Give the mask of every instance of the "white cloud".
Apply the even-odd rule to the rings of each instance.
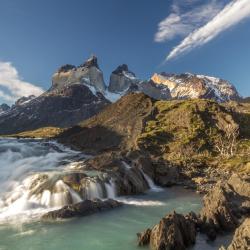
[[[224,31],[233,26],[237,24],[241,21],[250,16],[250,0],[233,0],[228,4],[213,18],[204,25],[198,28],[189,34],[178,46],[173,49],[167,57],[166,60],[170,60],[199,46],[201,46],[210,41]]]
[[[194,4],[201,1],[182,1],[182,2],[175,0],[172,6],[172,13],[168,16],[162,21],[158,25],[158,30],[155,36],[155,42],[163,42],[172,39],[177,36],[186,36],[197,28],[204,24],[212,18],[221,10],[223,6],[222,1],[215,0],[209,1],[209,3],[202,1],[203,4]],[[189,9],[191,5],[193,8]],[[186,10],[184,13],[182,9]]]
[[[9,102],[13,102],[17,99],[23,96],[27,96],[32,95],[38,96],[44,92],[42,88],[36,86],[30,83],[23,81],[20,77],[17,70],[16,69],[10,62],[0,62],[0,97],[6,101]],[[7,92],[3,90],[6,88]]]

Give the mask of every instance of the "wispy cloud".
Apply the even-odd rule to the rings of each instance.
[[[182,37],[187,35],[193,31],[197,28],[204,24],[212,18],[222,9],[223,5],[222,2],[224,1],[213,0],[208,3],[202,1],[202,4],[197,4],[198,0],[194,1],[189,1],[187,0],[182,2],[175,0],[172,6],[172,10],[171,14],[158,24],[158,30],[155,36],[155,42],[162,42],[173,39],[174,37],[178,36]]]
[[[227,5],[211,20],[208,23],[194,31],[185,38],[178,46],[173,49],[167,57],[166,60],[170,60],[199,46],[201,46],[207,43],[213,39],[221,33],[231,27],[237,24],[244,19],[250,16],[250,0],[234,0]]]
[[[166,61],[172,59],[190,51],[195,48],[204,45],[219,35],[219,34],[240,22],[250,16],[250,0],[213,0],[202,4],[199,0],[190,1],[188,0],[181,1],[179,0],[175,0],[172,9],[172,13],[158,25],[158,30],[155,36],[155,42],[164,42],[178,36],[184,37],[180,44],[173,48],[166,58]],[[192,9],[184,8],[187,10],[183,12],[183,3],[187,6],[187,4]]]
[[[27,96],[32,95],[38,96],[44,92],[43,89],[30,83],[23,81],[19,75],[18,72],[14,66],[9,62],[0,62],[0,98],[7,102],[13,102],[17,99],[23,96]]]

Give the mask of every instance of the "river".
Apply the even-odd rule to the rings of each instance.
[[[149,191],[142,195],[127,197],[115,197],[125,203],[121,208],[85,217],[52,223],[44,223],[39,220],[40,216],[44,213],[55,208],[51,203],[41,202],[45,199],[36,200],[27,198],[28,187],[30,178],[36,174],[47,173],[56,173],[71,167],[77,161],[82,160],[85,156],[78,152],[69,149],[55,142],[46,142],[41,140],[9,139],[0,139],[0,240],[0,250],[53,250],[57,249],[64,250],[91,250],[95,249],[106,250],[128,250],[141,249],[136,246],[136,233],[154,225],[166,214],[174,210],[181,213],[186,213],[190,211],[198,212],[201,207],[201,196],[191,191],[180,188],[173,188],[163,189],[153,186]],[[199,235],[197,239],[197,243],[193,250],[202,249],[206,250],[217,249],[223,244],[227,244],[232,237],[227,236],[221,237],[213,243],[207,244],[204,236]],[[56,208],[60,205],[57,201]]]

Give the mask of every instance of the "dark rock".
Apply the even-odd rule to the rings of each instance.
[[[46,92],[40,96],[33,99],[24,105],[14,105],[9,113],[3,113],[0,117],[0,134],[12,134],[37,129],[43,127],[61,127],[59,128],[69,127],[78,123],[83,120],[88,118],[96,114],[111,102],[105,99],[103,95],[99,93],[95,96],[87,86],[79,84],[73,84],[75,85],[65,86],[59,89],[53,89]]]
[[[236,229],[233,239],[231,243],[228,247],[227,250],[249,250],[250,248],[250,218],[246,218],[242,224]]]
[[[110,209],[118,207],[122,205],[120,202],[111,199],[103,201],[97,199],[95,200],[85,200],[79,203],[65,206],[63,208],[49,212],[43,215],[42,218],[44,220],[48,220],[65,219],[75,217],[81,217],[85,216],[99,212]]]
[[[204,197],[203,201],[204,205],[202,209],[200,214],[201,224],[201,231],[206,233],[210,239],[214,239],[216,234],[220,232],[231,231],[235,229],[239,224],[240,218],[249,214],[250,198],[249,196],[242,196],[248,194],[249,190],[249,182],[239,177],[239,176],[234,175],[226,182],[221,182],[217,183],[213,189],[206,195]]]
[[[81,67],[85,67],[89,68],[91,67],[95,67],[99,69],[98,62],[98,60],[96,56],[91,56],[88,60],[81,65],[79,66]]]
[[[113,71],[110,77],[110,81],[109,86],[108,88],[110,92],[115,92],[115,93],[119,92],[124,92],[128,93],[131,86],[137,82],[137,79],[135,78],[135,74],[129,70],[127,65],[125,64],[118,66],[116,70]]]
[[[138,245],[140,246],[144,246],[149,244],[150,242],[151,229],[146,229],[146,230],[142,232],[137,234],[138,240]]]
[[[125,64],[123,64],[119,66],[116,68],[117,69],[113,71],[112,74],[117,74],[118,75],[123,74],[124,70],[125,72],[129,72],[128,66]],[[134,76],[135,76],[135,74],[131,72]]]
[[[195,223],[191,220],[181,215],[174,212],[173,214],[170,214],[163,218],[162,218],[160,222],[152,228],[152,230],[149,229],[139,235],[138,240],[139,238],[139,245],[144,245],[150,243],[151,249],[159,250],[163,249],[176,250],[182,250],[187,248],[195,243],[196,234]],[[150,238],[148,243],[149,234],[150,232]]]
[[[68,64],[62,66],[58,69],[58,73],[67,72],[71,70],[76,69],[76,66]]]

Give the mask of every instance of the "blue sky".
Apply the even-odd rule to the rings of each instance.
[[[100,66],[103,71],[107,82],[110,74],[119,64],[127,63],[132,71],[140,78],[147,79],[155,72],[188,72],[211,75],[223,78],[232,82],[243,96],[250,96],[250,0],[244,0],[172,0],[70,0],[45,0],[41,1],[29,0],[0,0],[0,102],[10,103],[20,96],[32,93],[37,94],[50,87],[52,74],[60,66],[67,63],[79,65],[92,53],[98,56]]]

